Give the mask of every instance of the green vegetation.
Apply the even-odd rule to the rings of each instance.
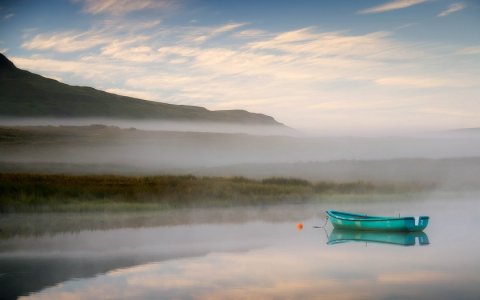
[[[72,86],[16,68],[6,57],[0,54],[0,116],[7,117],[23,117],[90,118],[94,117],[126,119],[177,120],[237,123],[256,125],[282,125],[269,116],[261,114],[252,113],[242,110],[231,110],[211,111],[202,107],[170,104],[143,100],[109,93],[89,87]]]
[[[12,212],[95,211],[161,210],[171,208],[225,206],[260,205],[304,201],[317,199],[322,195],[347,194],[385,194],[427,191],[433,189],[433,185],[420,185],[376,184],[363,182],[341,183],[312,183],[301,179],[283,178],[271,178],[260,181],[239,177],[226,178],[220,177],[170,176],[124,176],[102,175],[62,175],[14,174],[0,174],[0,211],[4,213]]]

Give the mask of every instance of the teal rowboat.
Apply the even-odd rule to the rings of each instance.
[[[376,231],[399,231],[403,232],[422,231],[427,227],[429,220],[429,216],[411,217],[393,217],[371,216],[337,211],[329,210],[328,209],[327,214],[334,228],[339,229],[357,230]]]
[[[430,244],[427,234],[424,232],[405,232],[383,231],[366,231],[350,230],[334,229],[328,237],[328,244],[331,245],[353,242],[375,243],[395,245],[400,246],[415,246],[418,240],[418,245],[423,246]]]

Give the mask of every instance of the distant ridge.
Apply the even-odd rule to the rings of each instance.
[[[0,117],[23,118],[107,118],[153,120],[214,122],[232,123],[246,125],[257,125],[284,126],[273,118],[263,114],[253,113],[242,110],[226,110],[210,111],[203,107],[182,105],[176,105],[139,99],[106,92],[89,87],[71,86],[18,68],[4,55],[0,54]]]
[[[451,132],[455,132],[460,133],[464,132],[465,133],[480,133],[480,127],[475,127],[477,128],[465,128],[453,129],[449,131]]]
[[[472,137],[476,137],[480,136],[480,127],[474,127],[470,128],[459,128],[449,129],[437,132],[436,134],[441,135],[465,137],[466,136]]]

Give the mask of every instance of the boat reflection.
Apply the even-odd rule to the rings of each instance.
[[[360,242],[389,244],[403,246],[415,246],[417,239],[420,246],[428,245],[429,243],[428,235],[423,232],[394,232],[372,231],[343,230],[340,229],[334,229],[329,236],[327,244],[331,245],[350,242]]]

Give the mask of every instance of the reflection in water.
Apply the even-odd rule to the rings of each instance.
[[[330,245],[351,242],[380,243],[404,246],[414,246],[418,239],[418,245],[428,245],[429,243],[428,235],[424,232],[394,232],[368,231],[348,230],[334,229],[330,234],[328,238],[328,244]]]
[[[52,213],[30,214],[18,214],[2,215],[0,219],[0,240],[21,236],[35,236],[50,235],[60,233],[70,233],[91,230],[103,230],[123,228],[138,228],[195,224],[222,224],[243,223],[251,221],[282,222],[309,219],[324,213],[312,204],[286,205],[262,206],[247,206],[227,208],[206,208],[184,209],[175,209],[160,211],[152,211],[104,213],[99,212],[87,213]]]
[[[80,280],[71,280],[20,299],[99,299],[103,298],[116,299],[302,299],[322,299],[327,297],[349,299],[359,299],[412,298],[416,295],[421,295],[423,299],[446,299],[438,289],[445,285],[452,285],[461,292],[463,278],[445,268],[432,268],[426,270],[421,263],[424,258],[400,252],[388,253],[381,251],[368,252],[369,248],[361,247],[354,252],[348,251],[337,251],[329,252],[302,244],[300,247],[281,246],[262,248],[239,253],[212,253],[202,256],[145,264],[127,268],[114,270],[104,274]],[[399,256],[404,258],[392,259]],[[467,288],[470,283],[466,282]]]
[[[477,299],[480,294],[480,262],[477,258],[480,247],[480,240],[469,238],[480,224],[476,216],[480,209],[480,203],[473,201],[458,205],[458,201],[448,201],[444,203],[428,202],[414,209],[423,210],[427,208],[435,220],[445,219],[455,209],[464,213],[461,221],[454,224],[432,224],[427,233],[436,241],[428,247],[364,247],[363,243],[346,243],[342,246],[330,247],[322,232],[311,227],[323,223],[323,219],[306,214],[304,219],[289,218],[270,220],[253,220],[249,217],[242,222],[201,224],[189,222],[183,225],[111,229],[36,236],[24,235],[0,240],[0,294],[2,299],[155,299],[319,299],[323,298],[348,299]],[[359,235],[334,230],[329,240],[357,240],[399,244],[426,244],[428,240],[427,235],[383,234],[363,232]],[[392,205],[375,203],[365,209],[390,211]],[[292,211],[305,211],[313,208],[300,205],[283,208]],[[312,211],[322,213],[326,208],[320,205]],[[446,203],[456,203],[452,209],[445,210]],[[302,232],[297,230],[298,221],[304,225]]]
[[[68,280],[73,279],[92,277],[118,269],[123,269],[151,262],[159,262],[189,257],[203,256],[213,251],[228,252],[247,251],[252,248],[264,247],[270,240],[272,236],[268,231],[272,231],[275,225],[259,225],[257,221],[247,224],[201,225],[185,225],[145,228],[131,228],[58,234],[50,236],[13,238],[0,242],[0,274],[0,299],[15,299],[21,295],[25,295]],[[255,235],[250,234],[255,231]]]

